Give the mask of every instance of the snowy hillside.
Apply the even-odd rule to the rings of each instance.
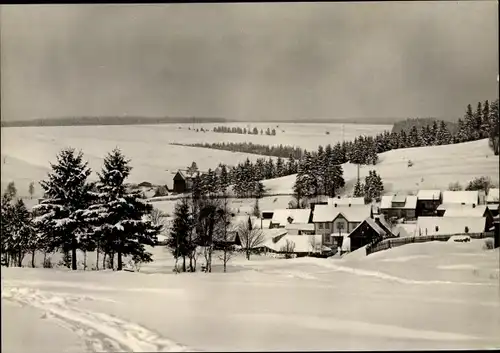
[[[157,351],[342,350],[457,349],[474,349],[500,347],[500,304],[498,300],[498,250],[484,250],[482,240],[473,240],[469,243],[437,242],[410,245],[381,252],[359,259],[353,257],[339,260],[306,258],[283,260],[255,256],[249,261],[240,255],[230,261],[230,273],[188,273],[176,275],[172,273],[173,259],[165,247],[154,248],[154,262],[144,266],[139,273],[100,271],[71,272],[59,269],[2,268],[2,323],[2,349],[6,352],[76,352],[85,350],[151,352]],[[25,339],[19,331],[30,332],[29,340]]]
[[[383,180],[385,194],[399,191],[415,192],[419,189],[437,189],[446,190],[451,182],[458,182],[463,186],[475,177],[488,176],[498,185],[499,179],[499,157],[494,155],[488,144],[488,139],[451,145],[398,149],[379,154],[379,162],[374,166],[360,166],[360,176],[363,180],[368,174],[369,170],[376,170]],[[270,194],[291,194],[295,180],[295,174],[287,177],[263,181]],[[357,178],[357,166],[347,162],[343,166],[346,185],[346,193],[351,193]],[[408,167],[408,160],[413,161],[413,167]]]

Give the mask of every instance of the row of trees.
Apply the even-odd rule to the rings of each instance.
[[[103,265],[107,261],[113,269],[116,254],[118,271],[123,268],[123,257],[131,256],[134,262],[138,263],[151,261],[151,255],[144,246],[154,246],[162,226],[153,222],[151,216],[153,208],[143,200],[139,191],[131,191],[124,184],[131,171],[130,161],[117,148],[105,157],[103,167],[96,182],[88,182],[91,171],[87,163],[83,161],[83,153],[67,147],[57,155],[57,163],[51,164],[51,171],[46,180],[40,182],[45,198],[29,212],[21,201],[14,202],[6,193],[2,198],[2,253],[7,254],[7,258],[3,259],[5,264],[9,264],[14,257],[19,265],[26,252],[38,250],[48,253],[61,250],[69,261],[73,270],[77,270],[77,250],[81,250],[86,258],[87,251],[97,251],[97,270],[99,263],[99,254],[104,254]]]
[[[353,196],[356,197],[364,197],[365,203],[369,203],[373,200],[379,200],[381,196],[384,189],[383,183],[381,177],[377,174],[375,170],[370,170],[369,175],[365,177],[365,182],[363,183],[358,179],[355,185]]]
[[[213,132],[222,133],[250,134],[257,135],[259,134],[259,130],[255,127],[253,129],[249,128],[233,127],[222,126],[218,126],[213,128]],[[267,128],[265,131],[261,129],[260,131],[260,135],[276,136],[276,131],[273,127],[273,129]]]

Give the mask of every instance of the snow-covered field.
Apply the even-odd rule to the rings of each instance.
[[[63,148],[69,146],[83,150],[91,168],[98,171],[101,167],[104,155],[116,147],[120,147],[126,156],[132,159],[133,170],[130,177],[131,182],[139,183],[143,181],[172,186],[172,172],[180,168],[185,168],[195,161],[202,170],[216,167],[221,162],[231,165],[248,158],[255,160],[261,156],[249,154],[169,145],[169,143],[224,142],[250,142],[268,145],[294,145],[309,149],[316,149],[318,145],[324,145],[342,140],[342,129],[345,140],[350,140],[359,135],[374,135],[385,130],[392,130],[390,125],[372,125],[350,124],[333,124],[284,124],[246,123],[242,122],[223,125],[244,127],[248,125],[265,131],[268,127],[277,129],[277,136],[255,135],[243,135],[230,133],[198,132],[188,130],[189,124],[178,124],[123,126],[46,127],[1,128],[1,156],[2,160],[1,179],[3,190],[9,181],[15,181],[21,195],[27,195],[28,186],[31,181],[44,179],[50,167],[49,161],[54,162],[57,153]],[[220,124],[195,124],[196,128],[212,129]]]
[[[341,259],[319,259],[307,258],[283,260],[254,256],[249,262],[239,255],[231,261],[229,273],[218,273],[172,274],[173,259],[164,248],[154,248],[155,262],[142,268],[140,272],[84,271],[73,272],[58,269],[2,268],[2,352],[74,352],[87,350],[110,351],[159,351],[206,350],[211,351],[270,350],[417,349],[500,348],[499,250],[483,250],[483,240],[473,240],[469,243],[439,242],[412,244],[366,256],[354,252]]]

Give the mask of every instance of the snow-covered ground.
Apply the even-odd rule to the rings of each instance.
[[[473,240],[469,243],[439,242],[411,244],[366,256],[358,256],[362,251],[353,252],[341,259],[321,259],[305,258],[286,260],[255,256],[249,261],[238,255],[231,261],[229,273],[221,273],[219,267],[216,273],[172,274],[173,259],[164,248],[154,248],[154,263],[142,267],[140,272],[84,271],[73,272],[58,269],[2,268],[2,352],[31,352],[101,350],[113,351],[264,350],[421,349],[500,348],[499,251],[483,249],[484,240]]]
[[[173,175],[170,173],[180,168],[187,168],[194,160],[203,171],[215,167],[221,162],[231,165],[243,161],[248,157],[253,160],[262,156],[242,153],[168,145],[172,143],[250,142],[268,145],[294,145],[311,150],[318,146],[341,141],[343,137],[348,141],[359,135],[374,135],[385,130],[390,130],[391,126],[383,125],[344,124],[342,129],[342,124],[294,124],[248,123],[242,122],[229,124],[196,124],[195,128],[203,128],[211,130],[217,125],[246,127],[247,125],[261,129],[274,128],[278,131],[276,136],[205,132],[205,133],[188,130],[189,124],[144,125],[134,126],[97,126],[1,128],[1,137],[2,164],[1,173],[2,190],[10,180],[15,181],[21,195],[27,195],[29,182],[44,179],[50,167],[49,161],[53,162],[60,149],[69,146],[83,150],[92,170],[100,170],[103,156],[117,146],[121,148],[126,156],[132,159],[133,168],[129,181],[139,183],[144,181],[171,186]]]

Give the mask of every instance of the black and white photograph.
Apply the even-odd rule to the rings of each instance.
[[[151,3],[0,4],[1,228],[1,351],[7,353],[286,351],[380,351],[500,349],[499,126],[499,1],[392,1]]]

